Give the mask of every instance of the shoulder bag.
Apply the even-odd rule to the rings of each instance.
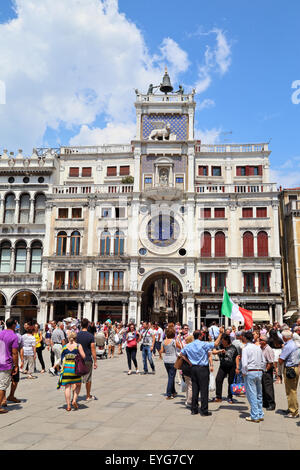
[[[75,358],[75,373],[76,375],[81,376],[88,374],[89,370],[84,361],[82,357],[79,352],[78,352]]]

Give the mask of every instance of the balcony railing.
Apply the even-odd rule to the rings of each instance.
[[[131,145],[110,144],[112,145],[91,146],[65,147],[60,147],[60,155],[85,154],[110,154],[131,153],[133,150]]]
[[[285,207],[284,212],[286,217],[292,213],[295,215],[299,216],[300,214],[300,200],[293,200],[286,204]]]
[[[98,185],[78,185],[74,186],[68,185],[53,186],[53,194],[96,194],[100,193],[107,194],[118,193],[116,194],[125,193],[133,193],[133,185],[123,184],[118,184],[114,185],[110,184],[100,184]]]
[[[257,144],[218,144],[213,145],[203,144],[196,144],[196,152],[205,153],[241,153],[264,152],[268,151],[268,143],[259,143]]]
[[[82,285],[76,285],[64,284],[48,283],[48,287],[47,285],[48,290],[65,290],[63,291],[70,290],[85,290],[85,287]]]
[[[258,193],[277,192],[276,183],[251,184],[253,185],[248,184],[244,184],[240,185],[236,184],[203,184],[195,183],[195,192],[198,193]]]

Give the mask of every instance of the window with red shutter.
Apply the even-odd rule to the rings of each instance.
[[[242,217],[245,218],[252,218],[253,216],[253,208],[252,208],[247,207],[242,209]]]
[[[245,232],[243,236],[243,256],[246,257],[253,257],[254,255],[254,241],[253,234],[250,232]]]
[[[82,177],[91,177],[92,173],[92,168],[90,167],[83,167],[82,170]]]
[[[204,257],[211,257],[211,236],[209,232],[205,232],[202,234],[201,241],[201,256]]]
[[[204,209],[201,209],[201,214],[204,219],[210,219],[211,217],[211,211],[210,207],[204,207]]]
[[[262,231],[258,233],[257,238],[257,255],[260,257],[264,257],[268,256],[268,236],[266,232]]]
[[[208,176],[208,166],[198,166],[198,175],[201,176]]]
[[[257,207],[256,212],[256,217],[259,218],[266,218],[267,216],[267,208],[265,207]]]
[[[211,292],[211,281],[212,273],[208,272],[204,272],[206,273],[201,273],[201,292]]]
[[[217,232],[215,235],[215,256],[218,257],[224,257],[225,255],[225,234],[222,232]]]
[[[117,174],[117,167],[115,166],[111,166],[113,167],[107,167],[107,176],[116,176]]]
[[[269,282],[270,274],[271,273],[261,272],[259,274],[258,272],[259,288],[259,292],[269,292],[270,290]]]
[[[214,217],[217,218],[225,218],[225,208],[215,208],[214,211]]]
[[[262,165],[259,165],[258,168],[258,175],[262,176]]]
[[[126,176],[130,174],[130,167],[128,166],[120,166],[120,176]]]
[[[241,176],[242,174],[242,167],[238,166],[237,168],[236,166],[236,176]]]
[[[70,167],[69,170],[69,176],[72,177],[79,177],[79,168],[77,167]]]

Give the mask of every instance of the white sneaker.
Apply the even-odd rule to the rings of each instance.
[[[140,373],[138,369],[136,370],[136,374],[139,374]]]
[[[131,375],[132,371],[130,369],[128,372],[128,375]]]
[[[56,375],[55,372],[54,368],[52,366],[50,369],[49,367],[49,372],[53,375],[55,376]]]

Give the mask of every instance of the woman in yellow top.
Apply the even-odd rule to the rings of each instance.
[[[43,341],[42,332],[40,331],[40,327],[38,323],[37,322],[34,326],[34,336],[36,340],[36,352],[38,356],[38,358],[42,368],[41,373],[44,373],[45,371],[45,365],[42,352],[44,348],[42,347]]]

